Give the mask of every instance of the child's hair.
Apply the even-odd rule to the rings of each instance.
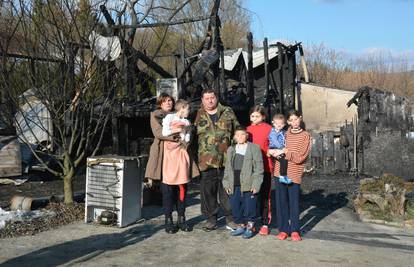
[[[283,114],[279,113],[278,113],[274,115],[272,119],[273,120],[284,120],[282,121],[286,122],[286,118]]]
[[[162,103],[166,101],[167,99],[171,99],[173,103],[174,106],[174,98],[169,95],[170,94],[165,93],[161,93],[158,97],[156,102],[156,106],[159,108],[160,108]]]
[[[295,116],[300,117],[302,116],[302,113],[300,111],[296,110],[292,109],[294,110],[290,110],[288,113],[287,117],[289,120],[291,116]]]
[[[181,99],[178,99],[176,103],[175,104],[175,110],[178,111],[188,106],[189,106],[189,102],[185,100]]]
[[[252,107],[249,114],[250,115],[255,112],[257,112],[263,116],[265,119],[266,117],[266,112],[265,108],[261,105],[256,105]]]
[[[247,131],[246,127],[239,125],[241,126],[236,127],[235,131],[234,132],[234,133],[238,131],[242,131],[246,133],[247,135]]]

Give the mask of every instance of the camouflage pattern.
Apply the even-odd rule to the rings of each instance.
[[[224,168],[226,157],[227,148],[231,145],[231,141],[233,137],[234,131],[239,125],[239,123],[232,109],[228,107],[218,104],[217,111],[218,121],[214,124],[210,118],[209,114],[202,107],[198,110],[194,124],[196,126],[198,141],[198,159],[200,171],[204,171],[211,168]]]

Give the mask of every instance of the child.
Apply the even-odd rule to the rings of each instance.
[[[263,162],[260,147],[255,144],[248,142],[248,133],[244,127],[238,127],[235,131],[234,137],[236,145],[229,147],[227,151],[227,158],[224,171],[223,186],[230,197],[230,201],[234,222],[238,224],[237,228],[231,231],[231,235],[236,236],[241,235],[247,239],[252,237],[255,231],[254,226],[254,222],[256,215],[256,195],[259,191],[263,180]]]
[[[172,218],[173,205],[177,205],[178,221],[178,228],[183,231],[187,232],[192,230],[190,226],[186,223],[185,217],[186,185],[189,181],[189,170],[190,162],[189,155],[186,148],[190,140],[190,134],[188,130],[191,123],[186,119],[189,114],[189,105],[187,101],[180,99],[176,102],[175,107],[176,113],[166,115],[162,122],[162,136],[169,136],[175,134],[179,134],[180,138],[179,142],[165,141],[164,144],[163,167],[162,171],[163,175],[162,180],[163,202],[166,217]],[[170,219],[170,223],[166,225],[166,233],[175,233],[178,229]]]
[[[292,241],[300,241],[301,237],[299,233],[300,228],[299,221],[299,206],[300,186],[302,179],[305,163],[310,151],[310,134],[301,128],[302,117],[300,112],[293,110],[288,113],[288,120],[290,127],[287,131],[285,136],[286,146],[282,149],[277,149],[271,152],[271,155],[275,157],[284,154],[288,163],[287,176],[291,179],[292,183],[288,184],[277,181],[276,200],[277,209],[280,209],[280,221],[278,239],[284,240],[290,235]],[[274,174],[278,178],[280,175],[281,166],[279,162],[276,162]]]
[[[268,226],[272,218],[271,214],[271,198],[272,182],[271,178],[272,166],[272,162],[271,158],[266,155],[269,148],[269,141],[268,137],[272,129],[272,128],[268,123],[264,122],[266,118],[266,112],[264,106],[256,105],[251,109],[250,113],[250,117],[251,125],[247,127],[247,131],[249,134],[249,140],[253,143],[259,145],[261,149],[264,168],[263,182],[259,194],[259,205],[260,215],[262,219],[262,225],[259,232],[260,235],[269,235],[269,230]]]
[[[283,114],[274,114],[272,121],[273,127],[269,135],[269,150],[270,152],[275,149],[283,149],[285,146],[285,135],[286,131],[285,129],[286,123],[285,118]],[[283,153],[276,158],[280,165],[280,171],[279,182],[289,184],[292,182],[287,176],[287,162]]]

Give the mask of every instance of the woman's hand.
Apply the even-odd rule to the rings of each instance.
[[[257,193],[256,189],[252,188],[251,190],[252,194],[257,194],[258,192]]]
[[[284,155],[285,154],[289,151],[288,150],[287,148],[283,148],[282,150]]]
[[[228,188],[225,189],[225,190],[228,195],[232,194],[231,193],[231,190]]]

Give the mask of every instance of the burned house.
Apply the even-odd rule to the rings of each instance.
[[[363,173],[374,175],[381,175],[384,173],[388,173],[408,179],[413,179],[414,167],[412,163],[414,160],[414,135],[413,137],[414,126],[412,105],[408,98],[397,96],[393,93],[367,87],[362,87],[348,103],[349,106],[354,104],[358,106],[357,141],[358,169]]]
[[[333,173],[340,171],[355,174],[362,174],[378,176],[388,173],[408,179],[413,179],[414,168],[411,163],[414,159],[414,140],[413,131],[414,127],[412,105],[408,99],[389,92],[362,86],[356,93],[343,90],[339,92],[335,89],[328,89],[322,94],[335,94],[335,98],[330,96],[329,101],[338,104],[329,109],[329,106],[319,105],[311,109],[306,107],[306,99],[304,109],[305,122],[308,118],[311,123],[309,124],[313,139],[311,156],[309,165],[322,172]],[[318,117],[327,119],[323,126],[312,121]],[[302,89],[309,90],[306,86],[302,85]],[[334,112],[334,116],[327,115]],[[315,88],[311,88],[314,94]]]
[[[233,108],[239,116],[239,120],[245,124],[249,123],[247,114],[248,110],[254,105],[262,105],[266,107],[270,116],[275,113],[284,113],[291,109],[295,108],[296,76],[296,52],[301,44],[290,45],[286,45],[279,43],[268,46],[266,38],[263,47],[257,48],[252,48],[245,51],[241,48],[234,50],[228,50],[224,51],[224,71],[226,83],[226,91],[222,98],[222,101]]]

